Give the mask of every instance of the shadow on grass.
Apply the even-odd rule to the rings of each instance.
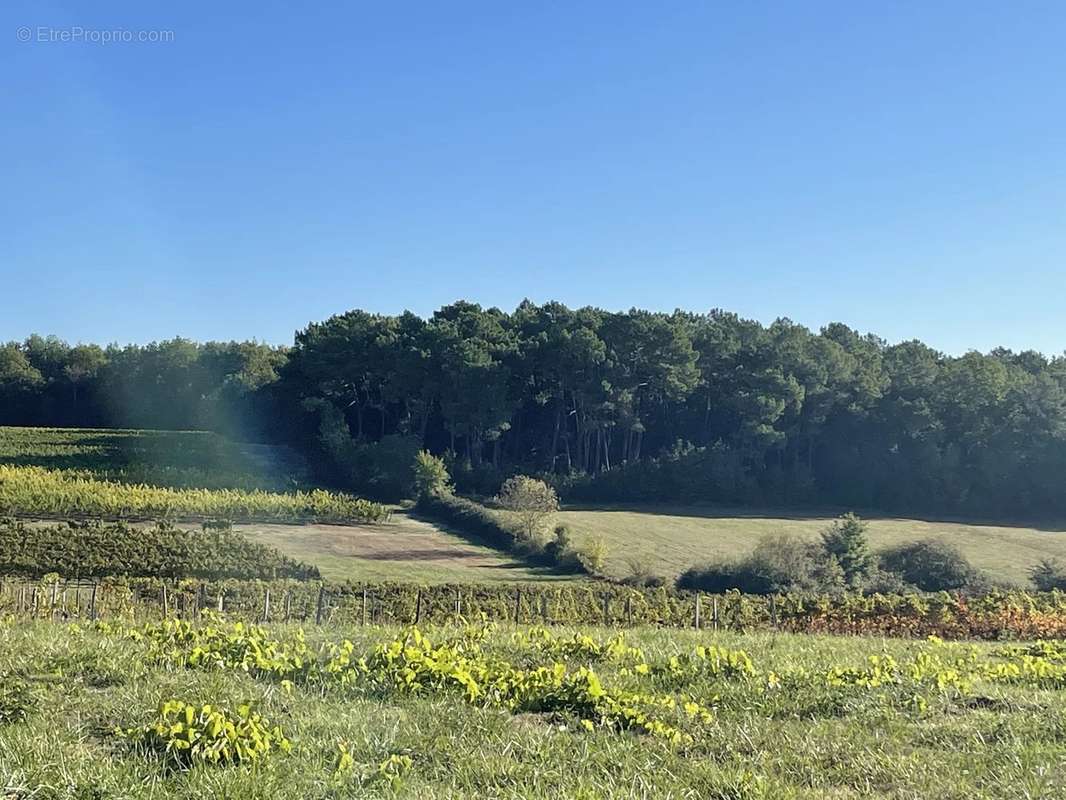
[[[475,545],[489,549],[497,553],[500,557],[510,559],[502,564],[492,565],[475,565],[476,569],[500,569],[523,570],[537,577],[550,578],[575,578],[588,577],[554,567],[523,560],[511,552],[498,549],[490,541],[418,512],[414,507],[405,511],[408,517],[432,526],[443,533],[451,535]]]

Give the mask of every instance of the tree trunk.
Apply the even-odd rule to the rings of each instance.
[[[562,399],[556,406],[556,411],[550,453],[550,471],[554,473],[556,470],[556,463],[560,428],[561,424],[562,410]]]

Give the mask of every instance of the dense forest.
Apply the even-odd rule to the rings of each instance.
[[[70,345],[48,336],[0,346],[0,424],[213,429],[236,437],[288,441],[313,455],[324,479],[388,499],[403,493],[411,454],[423,447],[447,455],[460,490],[489,494],[513,472],[544,474],[572,500],[643,500],[835,505],[912,512],[959,512],[1028,517],[1066,513],[1066,357],[1002,350],[949,357],[915,340],[893,345],[834,322],[817,333],[783,318],[768,326],[720,310],[705,314],[608,311],[525,302],[512,313],[458,301],[424,319],[410,313],[392,317],[355,310],[306,327],[287,349],[252,342],[199,344],[180,339],[139,346]]]

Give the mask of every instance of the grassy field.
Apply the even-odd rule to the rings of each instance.
[[[333,522],[363,515],[342,497],[295,500],[291,494],[242,495],[217,493],[292,486],[304,468],[283,449],[236,444],[211,433],[190,432],[0,428],[0,469],[19,469],[0,489],[0,511],[56,517],[65,514],[109,517],[166,515],[189,518],[214,515],[277,522],[310,518]],[[635,561],[644,563],[651,572],[672,578],[693,564],[747,553],[763,535],[783,533],[813,540],[832,516],[700,507],[618,507],[563,510],[554,521],[569,524],[577,544],[601,535],[609,547],[606,571],[611,577],[626,577]],[[339,580],[408,580],[435,582],[559,579],[556,575],[517,563],[509,555],[467,543],[430,525],[403,517],[378,533],[365,527],[287,529],[281,525],[260,524],[246,531],[293,557],[317,564],[327,577]],[[871,517],[869,535],[875,549],[920,538],[935,538],[957,545],[975,565],[1001,581],[1025,586],[1028,569],[1042,558],[1066,558],[1066,531],[964,522]],[[129,485],[143,483],[160,489],[155,491]]]
[[[0,778],[7,798],[462,798],[657,798],[888,798],[892,799],[1059,798],[1066,796],[1066,704],[1061,647],[1036,656],[1004,652],[1002,645],[946,645],[863,638],[712,635],[644,629],[611,643],[606,632],[466,632],[448,628],[430,633],[442,650],[392,629],[311,630],[307,659],[323,668],[293,672],[284,655],[299,646],[289,629],[272,628],[261,638],[272,666],[241,668],[248,632],[177,637],[158,627],[138,638],[40,622],[0,626]],[[244,703],[288,741],[288,752],[275,746],[254,763],[216,763],[159,749],[172,730],[144,735],[168,698],[234,715]],[[366,667],[353,671],[318,639],[350,637],[353,656],[366,653]],[[187,660],[194,645],[218,654],[215,668],[205,669]],[[1011,670],[1025,663],[1040,663],[1044,676]]]
[[[210,517],[243,520],[346,522],[374,522],[386,518],[385,507],[346,494],[299,487],[286,450],[259,445],[239,445],[211,433],[189,432],[27,428],[0,428],[0,515],[120,519],[139,518],[195,519]]]
[[[305,471],[286,449],[235,443],[214,433],[195,431],[175,431],[31,428],[0,427],[0,464],[75,472],[96,480],[174,488],[292,490]]]
[[[633,560],[648,564],[653,572],[670,577],[697,563],[747,554],[763,536],[782,533],[814,540],[832,519],[829,515],[791,515],[770,511],[667,506],[618,508],[568,509],[556,516],[571,527],[577,541],[601,535],[608,545],[607,573],[624,578]],[[1027,569],[1042,558],[1056,557],[1066,560],[1066,530],[884,517],[869,517],[869,540],[875,550],[898,543],[931,537],[957,545],[973,564],[1001,580],[1024,585],[1027,581]]]
[[[309,525],[301,526],[258,524],[239,525],[235,528],[253,541],[273,547],[290,558],[316,565],[327,580],[362,582],[393,581],[427,583],[475,583],[509,581],[542,581],[575,580],[573,575],[561,575],[546,569],[529,566],[497,550],[474,544],[444,531],[425,521],[414,519],[395,509],[388,522],[374,525]]]

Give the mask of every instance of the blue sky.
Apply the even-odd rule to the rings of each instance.
[[[524,297],[611,308],[726,308],[767,322],[783,315],[813,327],[839,320],[894,341],[916,337],[950,353],[1001,345],[1060,353],[1066,345],[1066,6],[1056,2],[536,3],[62,3],[14,1],[0,9],[3,187],[0,193],[0,340],[51,332],[73,341],[145,341],[173,336],[290,342],[294,329],[348,308],[426,313],[459,297],[510,309]],[[174,32],[170,42],[40,41],[76,29]]]

